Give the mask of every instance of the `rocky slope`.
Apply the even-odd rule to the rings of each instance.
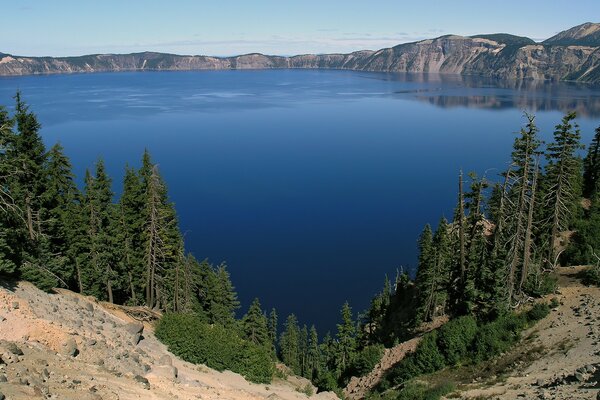
[[[46,57],[22,57],[0,53],[0,76],[17,75],[90,72],[125,71],[186,70],[256,69],[284,68],[343,69],[364,71],[430,73],[478,75],[510,79],[572,80],[586,82],[600,82],[600,24],[587,23],[561,33],[538,45],[530,39],[506,34],[481,35],[466,37],[451,35],[397,46],[377,51],[360,51],[347,54],[301,55],[290,57],[271,56],[260,54],[250,54],[233,57],[186,56],[149,52],[129,54],[105,54],[58,58]]]
[[[21,283],[14,287],[0,284],[0,399],[18,400],[23,399],[99,400],[168,399],[220,399],[243,400],[265,399],[278,400],[301,400],[309,397],[300,391],[312,386],[307,380],[291,376],[285,380],[278,379],[269,385],[251,384],[239,375],[226,371],[221,373],[205,367],[184,362],[173,356],[154,336],[150,325],[144,325],[131,317],[124,308],[96,302],[93,298],[84,297],[68,291],[60,291],[56,294],[48,294],[40,291],[28,283]],[[338,398],[330,393],[321,393],[310,398],[332,400]]]

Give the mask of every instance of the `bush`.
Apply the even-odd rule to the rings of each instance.
[[[593,266],[585,270],[580,273],[580,278],[585,285],[587,285],[600,286],[600,268],[597,266]]]
[[[480,329],[473,343],[473,357],[474,361],[483,361],[491,358],[506,351],[515,343],[519,340],[521,331],[527,327],[527,320],[523,315],[511,314],[507,314],[500,317],[494,321],[484,325]]]
[[[429,387],[424,384],[410,382],[401,390],[396,398],[398,400],[438,400],[444,395],[454,391],[454,386],[450,383]]]
[[[362,376],[366,375],[372,371],[375,366],[379,363],[383,355],[384,351],[384,347],[381,345],[370,345],[361,350],[357,355],[355,359],[351,368],[353,376]]]
[[[545,303],[536,303],[528,312],[527,310],[526,316],[529,322],[536,322],[546,317],[550,312],[550,306]]]
[[[468,358],[472,343],[478,331],[477,323],[474,317],[470,316],[465,316],[450,321],[439,329],[437,341],[439,349],[444,356],[447,365],[456,365]]]
[[[524,291],[530,295],[536,297],[541,297],[555,292],[557,288],[558,278],[555,274],[549,273],[542,273],[540,274],[531,274],[527,279],[524,286]]]
[[[197,316],[190,314],[173,313],[164,315],[159,322],[155,331],[157,338],[167,345],[170,351],[185,360],[197,364],[205,364],[209,367],[221,371],[227,369],[240,374],[255,383],[270,383],[273,375],[274,369],[269,348],[263,348],[240,338],[235,330],[216,324],[212,326],[201,321]]]
[[[419,344],[414,354],[414,361],[420,372],[421,373],[428,373],[436,371],[445,367],[446,366],[445,359],[440,350],[437,344],[437,338],[438,336],[437,331],[432,331],[424,336],[422,340]]]

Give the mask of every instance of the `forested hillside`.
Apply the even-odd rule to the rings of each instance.
[[[281,321],[274,309],[267,314],[256,299],[242,318],[236,319],[239,302],[225,265],[215,266],[186,253],[174,206],[157,167],[146,150],[139,170],[126,166],[120,198],[115,202],[111,178],[107,175],[102,160],[97,160],[93,171],[87,171],[81,191],[75,183],[70,163],[59,143],[47,151],[39,135],[40,123],[17,92],[14,115],[0,108],[0,276],[29,280],[44,290],[62,287],[112,303],[141,306],[165,312],[155,332],[174,354],[194,363],[203,363],[218,370],[231,369],[256,382],[268,383],[276,372],[274,362],[280,359],[295,374],[310,378],[320,389],[340,392],[353,376],[367,375],[380,359],[385,348],[422,334],[426,325],[450,319],[443,327],[425,334],[417,348],[385,376],[377,390],[394,397],[418,375],[458,364],[475,363],[501,353],[519,340],[520,332],[547,314],[549,306],[541,304],[520,309],[536,298],[556,290],[555,268],[562,263],[598,263],[600,246],[600,127],[584,159],[575,113],[568,113],[556,126],[551,144],[540,141],[534,116],[525,114],[525,123],[515,139],[508,169],[497,178],[458,173],[456,208],[451,222],[442,218],[435,228],[426,224],[419,239],[419,261],[415,277],[403,270],[392,280],[385,278],[382,292],[373,298],[370,308],[357,316],[347,302],[342,307],[337,331],[320,338],[315,326],[301,325],[293,314]],[[597,269],[592,269],[588,279],[598,281]]]

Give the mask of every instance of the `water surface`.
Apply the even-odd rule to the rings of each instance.
[[[522,111],[535,112],[544,138],[550,140],[553,127],[567,110],[578,110],[584,140],[587,144],[600,121],[600,89],[583,85],[530,82],[509,82],[453,76],[364,73],[343,71],[269,70],[253,71],[159,72],[65,75],[0,78],[0,104],[12,105],[12,97],[18,88],[43,123],[42,135],[49,146],[59,140],[72,160],[79,183],[98,158],[102,156],[119,192],[125,164],[138,166],[144,148],[148,148],[164,176],[177,209],[189,252],[217,263],[226,260],[245,309],[254,296],[260,298],[265,308],[278,307],[282,321],[287,313],[295,312],[303,322],[316,323],[321,332],[334,329],[341,304],[347,299],[356,310],[363,310],[382,285],[385,273],[393,277],[398,268],[415,268],[416,238],[425,223],[436,224],[441,215],[451,216],[455,203],[457,170],[474,171],[493,179],[507,164],[514,135],[523,122]]]

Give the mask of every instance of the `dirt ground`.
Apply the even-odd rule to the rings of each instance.
[[[307,380],[295,377],[279,379],[268,385],[251,384],[239,375],[226,371],[221,373],[201,365],[194,365],[180,360],[174,356],[155,338],[149,325],[144,326],[141,333],[142,325],[117,308],[96,302],[93,298],[62,290],[55,294],[41,292],[29,283],[22,282],[11,288],[6,282],[0,288],[0,393],[10,400],[31,399],[89,400],[178,399],[229,399],[234,400],[269,399],[274,400],[283,399],[296,400],[309,398],[301,390],[312,386]],[[325,400],[338,398],[333,393],[320,393],[310,398]]]

